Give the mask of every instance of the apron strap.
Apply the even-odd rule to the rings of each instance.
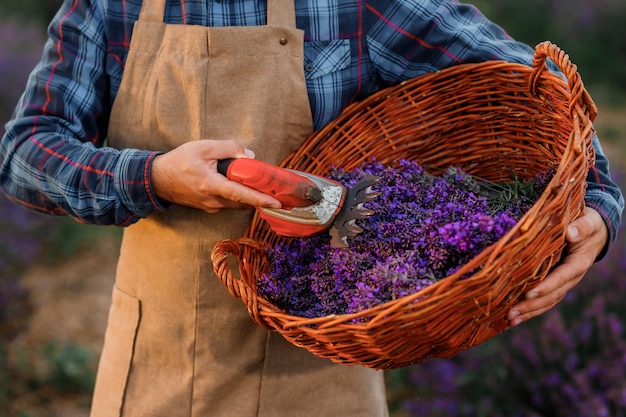
[[[268,3],[267,8],[267,24],[275,26],[285,26],[294,28],[296,27],[295,6],[295,0],[267,0]]]
[[[296,27],[295,10],[295,0],[268,0],[267,11],[267,25],[279,26]],[[163,22],[165,14],[166,0],[144,0],[139,18],[141,20],[155,22]]]
[[[166,0],[144,0],[142,6],[141,11],[139,16],[139,20],[164,23]]]

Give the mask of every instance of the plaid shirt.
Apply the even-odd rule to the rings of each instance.
[[[141,8],[142,0],[66,0],[49,27],[49,37],[41,61],[32,74],[12,120],[7,125],[0,149],[0,184],[9,196],[27,206],[48,213],[70,215],[84,222],[124,226],[163,208],[153,194],[149,180],[151,163],[155,153],[148,150],[120,150],[104,147],[111,106],[120,85],[133,27]],[[533,54],[532,48],[515,41],[471,6],[448,0],[295,0],[297,26],[305,32],[305,72],[315,130],[337,117],[349,103],[360,100],[381,89],[416,76],[462,63],[499,59],[529,64]],[[168,0],[165,17],[167,23],[212,26],[263,25],[266,19],[266,2],[259,0]],[[607,224],[613,242],[623,207],[623,195],[609,177],[608,163],[596,140],[597,164],[588,176],[587,204],[600,212]]]

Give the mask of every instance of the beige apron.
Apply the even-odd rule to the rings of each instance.
[[[252,211],[225,210],[215,215],[175,205],[167,213],[154,214],[125,230],[107,331],[95,389],[91,416],[237,417],[260,416],[362,417],[387,415],[382,373],[364,368],[334,365],[286,342],[279,334],[261,329],[252,322],[243,304],[230,296],[214,274],[209,255],[218,239],[241,237],[252,215]],[[295,10],[291,0],[269,0],[267,27],[210,27],[164,24],[165,0],[146,0],[135,27],[123,79],[112,113],[108,141],[113,147],[167,151],[187,141],[206,139],[237,139],[256,153],[258,159],[277,164],[311,132],[311,116],[303,70],[303,32],[295,27]]]

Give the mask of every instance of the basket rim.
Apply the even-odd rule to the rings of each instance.
[[[454,273],[445,277],[415,293],[403,296],[354,313],[334,314],[310,318],[290,314],[276,306],[264,297],[257,295],[258,299],[264,301],[258,304],[261,311],[265,310],[269,313],[279,313],[283,318],[283,325],[284,329],[302,326],[317,326],[319,330],[339,322],[350,322],[355,319],[368,316],[381,316],[388,315],[399,309],[403,305],[409,304],[426,295],[438,296],[449,287],[460,280],[467,281],[489,281],[489,277],[475,273],[465,277],[468,271],[473,269],[478,265],[490,262],[500,253],[497,249],[517,239],[520,233],[533,227],[533,221],[541,207],[542,203],[546,203],[555,190],[562,190],[563,186],[557,174],[566,168],[566,158],[563,158],[559,164],[557,171],[544,191],[537,200],[505,235],[487,247]],[[375,318],[366,322],[348,323],[356,327],[369,328],[377,326],[379,321]],[[576,152],[572,143],[569,140],[565,152]],[[249,287],[254,291],[258,290],[255,280]],[[266,249],[266,244],[256,241]],[[258,212],[253,215],[258,217]],[[241,243],[246,245],[242,239]]]

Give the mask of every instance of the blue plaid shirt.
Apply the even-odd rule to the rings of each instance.
[[[111,107],[121,81],[133,27],[141,8],[142,0],[66,0],[49,27],[49,37],[41,61],[32,74],[12,120],[7,125],[0,149],[0,185],[13,199],[36,210],[72,216],[84,222],[126,226],[162,208],[153,193],[149,182],[151,162],[156,153],[146,150],[118,150],[104,147]],[[499,27],[489,21],[472,6],[445,0],[295,0],[297,26],[305,32],[305,72],[315,128],[319,129],[337,116],[349,103],[360,100],[381,89],[421,74],[463,63],[499,59],[530,64],[533,49],[514,41]],[[168,0],[165,18],[167,23],[213,26],[264,25],[266,18],[266,2],[261,0]],[[587,204],[599,211],[609,227],[611,241],[615,238],[623,207],[622,193],[609,177],[608,163],[596,140],[597,164],[590,174]]]

